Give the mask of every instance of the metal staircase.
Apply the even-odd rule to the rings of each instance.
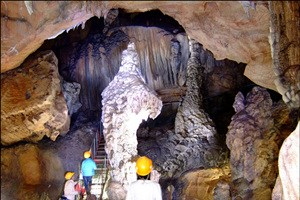
[[[90,149],[91,153],[91,158],[96,162],[97,168],[95,171],[95,174],[92,179],[91,192],[91,194],[97,195],[96,196],[98,200],[102,200],[106,199],[105,190],[106,183],[108,179],[108,166],[109,164],[105,150],[105,140],[103,134],[98,129],[97,132]],[[85,194],[83,199],[87,199],[87,194]],[[82,181],[82,185],[84,185],[83,180]]]
[[[108,177],[108,161],[107,156],[105,150],[105,140],[103,134],[99,134],[99,130],[98,132],[99,136],[98,140],[98,144],[97,148],[95,148],[94,158],[93,158],[96,163],[97,167],[96,171],[95,169],[95,174],[93,178],[93,183],[91,187],[91,193],[95,195],[96,195],[99,200],[102,200],[103,195],[106,181],[107,181]]]

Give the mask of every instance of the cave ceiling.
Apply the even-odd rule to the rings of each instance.
[[[1,1],[1,73],[17,67],[33,52],[37,50],[45,40],[55,38],[66,30],[71,29],[80,25],[84,27],[85,22],[89,19],[94,16],[107,18],[109,10],[119,8],[128,13],[139,12],[144,12],[157,9],[163,13],[175,19],[184,29],[189,36],[202,44],[204,48],[212,52],[215,58],[219,60],[226,58],[238,62],[246,63],[245,75],[251,80],[257,84],[270,89],[277,91],[273,81],[275,76],[273,72],[271,50],[269,42],[270,16],[267,3],[259,1],[255,4],[247,2],[242,3],[236,2],[224,2],[220,1],[216,2],[207,1],[190,2],[168,1],[157,1],[154,3],[150,1],[133,2],[125,1],[97,1],[93,2],[81,1],[46,1],[27,1]]]

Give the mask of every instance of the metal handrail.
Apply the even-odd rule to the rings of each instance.
[[[90,151],[92,155],[92,157],[91,155],[92,159],[95,159],[96,152],[96,148],[98,147],[100,143],[100,137],[101,139],[100,134],[99,128],[98,130],[97,128],[97,132],[94,138],[90,148]],[[97,147],[96,145],[97,143]]]
[[[99,146],[101,142],[101,138],[103,133],[102,132],[102,124],[100,123],[99,127],[91,145],[90,150],[92,159],[95,159],[96,157],[96,153],[97,149]],[[106,171],[105,176],[102,171],[101,176],[102,180],[101,182],[104,180],[104,183],[101,183],[101,189],[100,199],[102,199],[102,197],[104,193],[104,188],[106,183],[108,179],[108,169],[110,164],[106,154],[106,156],[104,158],[103,168],[107,170],[104,171]]]

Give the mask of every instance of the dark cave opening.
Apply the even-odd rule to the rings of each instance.
[[[119,9],[119,17],[118,15],[119,24],[116,26],[134,26],[153,27],[157,27],[165,30],[171,33],[176,33],[185,32],[184,28],[175,20],[171,17],[162,13],[160,10],[153,10],[141,13],[126,13],[123,9]]]

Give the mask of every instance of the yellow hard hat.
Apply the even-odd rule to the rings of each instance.
[[[71,178],[73,178],[71,177],[75,174],[72,172],[68,172],[65,174],[65,178],[68,180]]]
[[[145,176],[149,174],[152,170],[153,169],[152,160],[144,156],[140,158],[139,158],[136,163],[136,173],[141,176]]]
[[[84,158],[89,158],[91,155],[90,151],[85,151],[84,154]]]

